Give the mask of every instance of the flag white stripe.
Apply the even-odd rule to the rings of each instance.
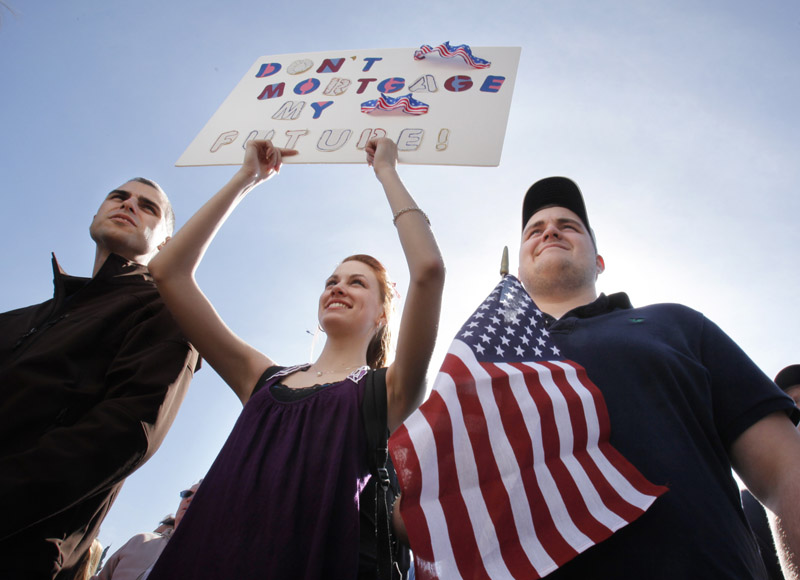
[[[629,480],[621,474],[600,449],[598,445],[600,436],[599,420],[592,396],[586,387],[578,378],[576,369],[571,365],[561,361],[553,361],[552,363],[564,369],[568,380],[575,390],[580,393],[587,422],[588,431],[587,436],[587,451],[604,476],[626,502],[639,508],[645,510],[655,501],[656,497],[642,493],[632,486]],[[623,519],[621,524],[611,529],[617,530],[627,524]]]
[[[443,399],[450,414],[453,426],[454,456],[459,484],[478,548],[480,557],[499,555],[496,550],[498,542],[492,522],[480,488],[477,466],[475,462],[475,456],[464,419],[453,379],[445,373],[440,373],[437,379],[437,391]],[[490,577],[508,578],[510,574],[501,558],[498,563],[497,558],[490,557],[483,562]]]
[[[606,507],[583,467],[574,455],[575,450],[573,422],[582,421],[589,432],[594,431],[599,432],[596,411],[585,416],[585,420],[571,414],[566,398],[556,384],[551,371],[547,367],[533,363],[529,366],[537,369],[541,383],[553,400],[556,421],[560,442],[560,455],[563,463],[569,472],[583,499],[590,514],[599,522],[609,529],[615,530],[625,525],[625,521]],[[587,405],[593,407],[592,395],[577,378],[577,373],[566,375],[567,381],[573,392],[579,396],[585,412]],[[587,449],[597,445],[597,439],[587,442]]]
[[[626,502],[644,511],[656,500],[658,496],[643,494],[631,485],[630,481],[622,475],[599,448],[589,449],[589,453],[595,462],[618,493]]]
[[[445,517],[439,501],[439,469],[436,442],[431,428],[425,417],[418,409],[407,418],[405,422],[409,438],[417,455],[419,465],[420,493],[419,503],[423,509],[431,541],[434,558],[433,562],[427,563],[434,567],[436,576],[440,578],[452,578],[460,580],[461,577],[455,564],[455,559],[450,542]],[[446,561],[449,566],[443,566]],[[438,377],[436,383],[440,382]]]
[[[544,459],[543,437],[541,420],[538,408],[530,393],[522,372],[506,363],[499,363],[495,365],[509,374],[510,384],[514,395],[521,410],[533,450],[533,466],[537,481],[546,504],[556,527],[563,539],[578,552],[594,544],[592,540],[577,528],[568,512],[555,480],[546,465]]]
[[[539,575],[543,575],[557,566],[545,550],[541,543],[535,530],[531,516],[531,507],[521,479],[521,469],[503,426],[500,411],[493,393],[491,377],[476,359],[472,350],[463,342],[455,339],[449,351],[460,358],[476,381],[478,396],[487,425],[487,431],[495,462],[501,475],[501,479],[509,497],[513,517],[522,548],[529,561]],[[495,575],[494,570],[495,566],[484,558],[485,567],[492,577],[501,578],[504,569],[507,577],[509,573],[498,550],[491,553],[502,562],[502,569]],[[487,525],[493,525],[490,519]]]
[[[557,366],[564,370],[566,375],[567,380],[574,390],[579,394],[586,420],[587,432],[587,447],[591,448],[599,446],[600,432],[599,419],[591,392],[586,387],[578,378],[576,369],[573,366],[562,361],[550,361],[550,364]]]

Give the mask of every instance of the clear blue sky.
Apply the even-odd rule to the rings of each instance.
[[[798,252],[800,248],[800,113],[800,4],[788,1],[688,0],[503,0],[449,4],[414,0],[398,6],[345,1],[336,3],[182,0],[123,3],[89,0],[49,3],[5,0],[12,12],[0,6],[0,158],[2,262],[5,283],[0,286],[0,311],[47,299],[52,289],[49,254],[53,250],[69,273],[89,276],[94,254],[87,226],[103,195],[130,177],[141,174],[159,181],[172,199],[180,224],[233,173],[233,168],[174,168],[175,161],[258,56],[342,49],[412,47],[449,41],[477,46],[522,46],[522,54],[502,161],[498,168],[401,167],[402,177],[430,217],[449,269],[436,365],[458,327],[496,283],[502,246],[509,245],[515,272],[522,193],[535,179],[551,175],[569,175],[582,186],[607,269],[598,282],[604,292],[627,291],[634,303],[682,302],[702,311],[734,337],[770,377],[787,364],[800,362],[797,333],[800,322]],[[402,292],[408,278],[388,208],[371,170],[359,165],[294,165],[250,195],[218,236],[198,274],[199,281],[231,328],[282,364],[309,359],[318,293],[339,258],[364,250],[384,260]],[[204,475],[241,409],[235,397],[209,367],[199,373],[162,450],[127,481],[99,536],[113,551],[136,532],[152,530],[162,516],[178,507],[177,492]]]

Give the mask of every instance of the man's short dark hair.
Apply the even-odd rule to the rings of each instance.
[[[158,183],[147,178],[141,177],[135,177],[128,180],[128,182],[138,182],[149,186],[161,192],[165,199],[167,204],[164,209],[165,213],[164,217],[167,228],[167,235],[170,236],[174,233],[175,219],[175,215],[169,199],[167,195]]]

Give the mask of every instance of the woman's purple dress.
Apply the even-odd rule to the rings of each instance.
[[[358,569],[359,522],[358,496],[369,478],[365,435],[360,412],[365,385],[366,367],[355,372],[342,382],[330,384],[305,398],[291,402],[277,401],[270,387],[296,367],[281,371],[267,380],[246,404],[232,432],[199,489],[190,507],[156,565],[148,580],[354,579]]]

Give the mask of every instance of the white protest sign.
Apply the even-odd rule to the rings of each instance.
[[[254,139],[271,139],[276,146],[299,149],[300,155],[285,158],[285,163],[364,163],[364,147],[370,138],[386,136],[398,143],[399,158],[402,163],[456,165],[495,166],[499,164],[521,48],[517,47],[475,47],[442,45],[432,47],[321,52],[259,57],[180,158],[177,166],[214,165],[240,165],[247,141]]]

